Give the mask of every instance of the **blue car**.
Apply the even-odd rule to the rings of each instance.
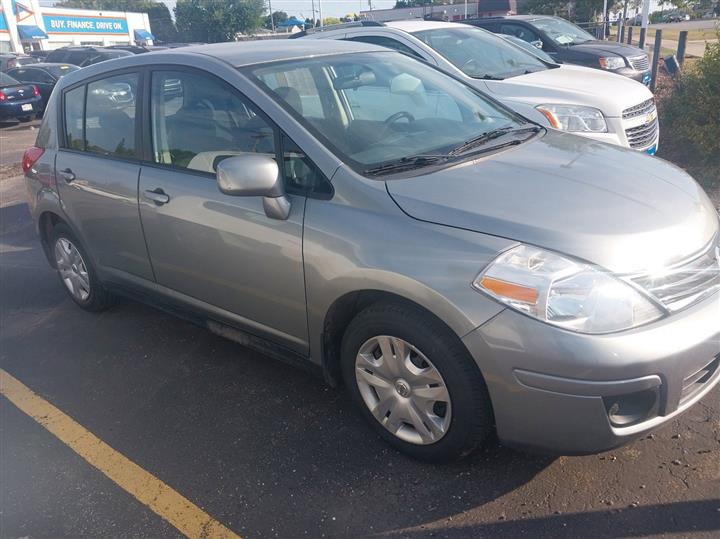
[[[28,121],[41,110],[41,98],[40,93],[37,87],[31,84],[24,84],[4,73],[0,73],[0,121],[5,121],[15,119],[22,121]]]

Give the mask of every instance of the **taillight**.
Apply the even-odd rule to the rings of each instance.
[[[0,92],[0,101],[4,101],[6,100],[6,96],[1,90]]]
[[[22,159],[22,165],[23,173],[27,173],[44,153],[44,149],[37,147],[31,147],[24,152]]]
[[[36,85],[35,87],[34,85],[32,86],[33,90],[33,94],[36,98],[39,94],[39,90]]]

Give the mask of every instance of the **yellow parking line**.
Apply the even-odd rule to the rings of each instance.
[[[237,535],[217,521],[176,491],[109,446],[70,417],[42,398],[4,370],[0,368],[0,394],[4,396],[18,408],[45,428],[106,476],[188,537],[195,538],[229,538],[240,539]]]

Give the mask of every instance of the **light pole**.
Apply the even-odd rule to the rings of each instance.
[[[318,7],[320,22],[320,27],[324,27],[323,20],[322,5],[321,0],[317,0],[318,2]]]
[[[275,32],[275,28],[274,19],[272,8],[271,0],[268,0],[269,5],[270,19],[271,25],[271,29],[273,33]]]

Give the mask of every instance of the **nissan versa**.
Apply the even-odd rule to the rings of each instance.
[[[503,443],[565,453],[595,452],[617,446],[677,417],[714,388],[720,378],[720,267],[718,215],[701,188],[686,173],[663,161],[612,145],[539,127],[455,78],[408,56],[369,44],[304,40],[208,45],[133,56],[94,65],[64,76],[53,91],[36,145],[23,156],[29,199],[45,253],[75,303],[92,312],[108,306],[116,293],[135,297],[201,323],[212,331],[276,357],[314,367],[332,384],[344,384],[371,427],[394,446],[414,457],[438,461],[466,455],[495,430]]]

